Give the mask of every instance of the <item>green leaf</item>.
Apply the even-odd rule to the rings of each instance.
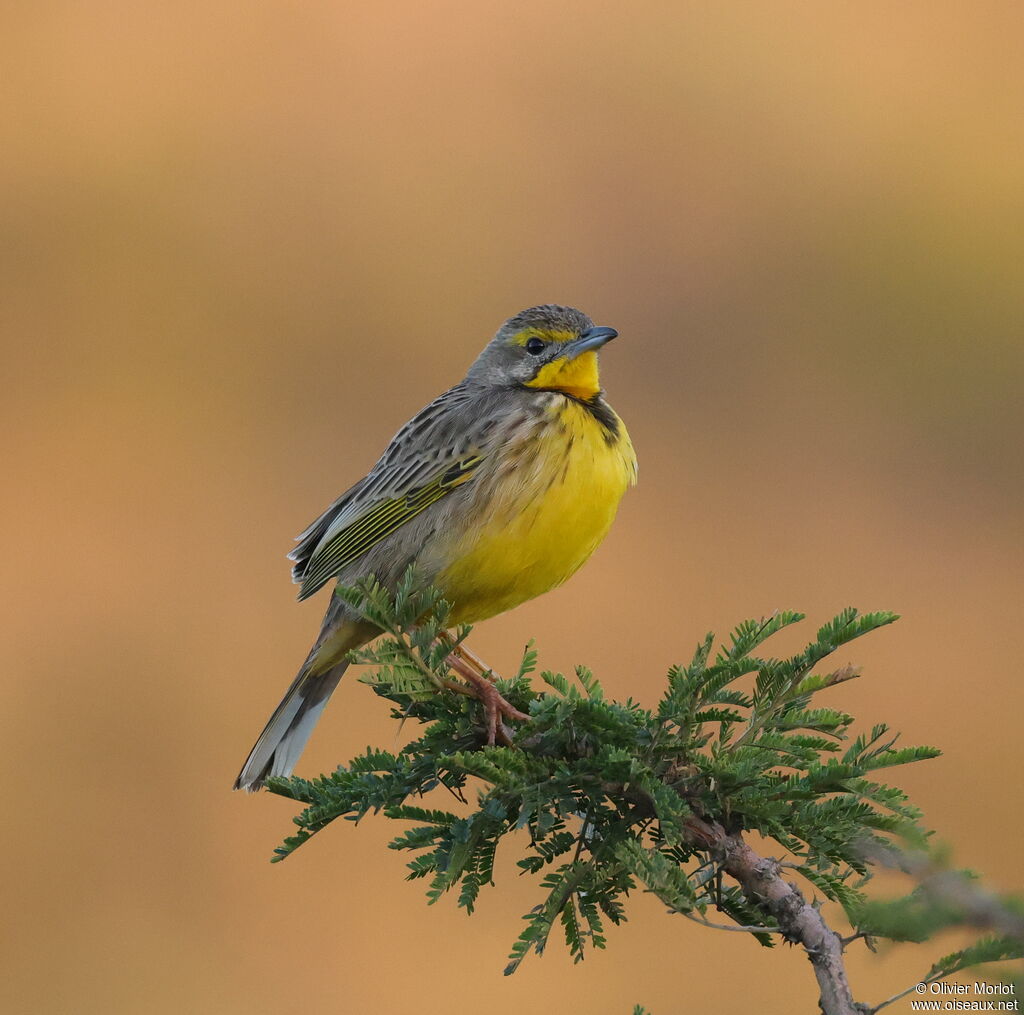
[[[604,697],[604,693],[600,684],[587,667],[578,664],[575,668],[575,673],[585,692],[588,698],[597,701],[602,701]]]
[[[516,675],[517,679],[525,679],[528,675],[536,670],[538,657],[538,653],[535,647],[535,642],[531,639],[525,646],[521,662]]]
[[[799,873],[812,884],[828,898],[841,904],[848,914],[852,913],[860,907],[865,899],[862,893],[848,884],[843,878],[833,873],[814,869],[807,866],[799,866]]]
[[[569,684],[567,680],[562,674],[549,671],[543,671],[541,675],[542,680],[555,690],[558,694],[565,698],[572,698],[579,699],[579,692]]]
[[[675,912],[690,912],[696,904],[696,896],[684,870],[661,852],[643,847],[636,839],[628,839],[615,846],[614,853],[619,862],[665,904]]]
[[[577,916],[575,903],[571,894],[563,907],[561,913],[561,921],[564,930],[566,943],[575,962],[581,961],[584,956],[581,930]]]
[[[481,878],[475,873],[471,872],[466,874],[463,880],[458,902],[459,907],[467,909],[467,914],[472,915],[477,897],[481,886]]]
[[[739,926],[775,926],[775,921],[767,911],[753,905],[747,900],[739,889],[731,886],[722,888],[715,898],[716,907]],[[774,936],[770,933],[752,932],[751,936],[755,938],[762,947],[771,948],[775,946]]]
[[[991,936],[983,938],[966,948],[943,957],[934,964],[925,977],[925,982],[944,978],[962,970],[983,964],[1020,958],[1024,956],[1024,942],[1010,938],[999,936]]]
[[[791,611],[779,611],[767,618],[746,621],[740,624],[732,634],[730,647],[724,657],[735,660],[747,655],[761,643],[781,629],[804,619],[804,614]]]

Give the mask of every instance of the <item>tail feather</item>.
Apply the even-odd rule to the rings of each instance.
[[[255,791],[262,787],[267,776],[290,776],[317,721],[348,665],[346,660],[322,672],[312,672],[312,658],[298,674],[252,749],[235,782],[234,788]]]

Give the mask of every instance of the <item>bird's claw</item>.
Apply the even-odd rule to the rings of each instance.
[[[486,720],[487,745],[492,746],[499,742],[506,746],[512,744],[512,730],[499,717],[522,721],[530,720],[530,716],[517,709],[503,697],[493,682],[493,671],[484,667],[480,660],[461,645],[457,645],[447,659],[449,666],[472,686],[472,695],[482,702]]]

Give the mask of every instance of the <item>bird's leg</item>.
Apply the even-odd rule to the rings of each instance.
[[[456,656],[473,668],[477,675],[485,677],[490,680],[494,680],[494,672],[492,668],[488,666],[474,653],[466,646],[463,641],[453,646],[452,656]]]
[[[448,663],[452,670],[468,682],[473,690],[465,689],[460,685],[448,684],[453,689],[458,689],[463,693],[469,692],[483,703],[487,725],[487,745],[494,745],[500,736],[501,742],[506,745],[511,744],[511,731],[504,723],[499,721],[499,715],[505,718],[528,721],[529,716],[515,708],[499,692],[493,681],[493,671],[461,644],[455,644],[448,658]]]

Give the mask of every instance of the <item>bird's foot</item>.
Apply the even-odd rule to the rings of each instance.
[[[471,685],[471,690],[463,685],[451,686],[475,697],[483,704],[486,720],[487,744],[493,746],[497,741],[506,746],[512,744],[512,731],[501,719],[505,718],[523,721],[529,720],[530,716],[517,709],[501,695],[494,683],[493,671],[463,645],[457,643],[448,658],[450,668]]]

